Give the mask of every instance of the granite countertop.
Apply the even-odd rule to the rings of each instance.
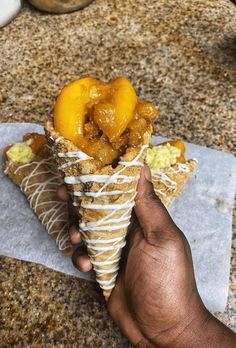
[[[140,96],[157,104],[162,115],[155,126],[155,133],[167,137],[179,137],[190,142],[234,153],[236,152],[235,123],[236,95],[235,55],[236,51],[236,7],[228,0],[215,1],[205,0],[148,1],[138,0],[134,2],[119,0],[96,0],[84,10],[64,15],[51,15],[43,13],[26,4],[16,19],[0,31],[0,122],[36,122],[42,124],[50,116],[55,99],[61,88],[71,80],[88,74],[108,80],[118,75],[124,75],[130,78]],[[103,300],[95,285],[85,281],[58,273],[42,266],[24,262],[1,256],[0,275],[0,294],[1,300],[0,333],[1,347],[125,347],[129,346],[109,317]],[[229,300],[226,312],[217,316],[236,331],[236,233],[233,238]]]

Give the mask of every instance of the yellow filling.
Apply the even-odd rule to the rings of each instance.
[[[6,153],[10,161],[15,162],[17,162],[25,164],[31,162],[35,155],[34,154],[30,146],[32,142],[32,140],[28,140],[26,141],[21,143],[17,143],[10,147],[10,148]]]
[[[181,150],[178,148],[169,144],[170,143],[165,143],[167,144],[155,146],[152,148],[147,149],[146,162],[150,167],[153,170],[161,169],[175,164],[177,163],[178,159],[181,155]]]

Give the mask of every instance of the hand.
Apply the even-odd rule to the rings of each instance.
[[[135,211],[138,223],[132,229],[128,239],[128,253],[125,257],[126,263],[122,267],[115,287],[108,302],[108,309],[111,315],[120,328],[132,343],[138,347],[148,347],[152,345],[159,347],[205,347],[206,337],[201,327],[207,326],[213,330],[217,325],[228,330],[225,326],[214,319],[204,306],[198,293],[195,281],[190,247],[184,235],[173,222],[166,209],[155,195],[151,182],[150,170],[144,166],[138,186]],[[91,271],[92,266],[84,250],[78,249],[73,256],[74,263],[80,271]],[[72,244],[80,243],[80,233],[74,225],[70,231]],[[228,345],[220,347],[231,347],[227,341]],[[212,347],[209,342],[208,347]],[[215,343],[214,347],[218,347]]]

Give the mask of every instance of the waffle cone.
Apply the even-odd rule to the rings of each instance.
[[[68,224],[69,218],[68,213],[67,204],[58,200],[56,193],[58,186],[63,183],[61,176],[57,170],[56,164],[52,157],[47,145],[44,145],[41,150],[30,163],[24,164],[17,162],[8,161],[6,154],[7,151],[10,146],[5,149],[5,159],[4,164],[5,168],[5,172],[9,177],[21,190],[29,202],[30,206],[36,214],[48,232],[55,240],[60,250],[61,250],[67,255],[71,255],[73,250],[70,240],[68,230]]]
[[[194,160],[189,160],[184,163],[177,163],[174,165],[159,170],[152,173],[152,180],[154,187],[155,192],[165,206],[169,208],[173,202],[181,193],[184,187],[188,180],[193,174],[197,166],[197,162]]]
[[[64,180],[72,194],[73,199],[73,203],[77,208],[77,212],[81,219],[79,225],[81,232],[82,238],[87,247],[89,257],[93,265],[97,280],[107,301],[114,286],[118,272],[122,249],[125,244],[125,240],[130,220],[136,194],[136,189],[140,173],[141,167],[144,161],[146,148],[149,143],[151,134],[151,127],[147,130],[143,136],[143,146],[128,148],[114,169],[110,164],[100,168],[100,162],[88,157],[85,153],[81,152],[72,142],[63,138],[54,129],[51,122],[48,122],[46,126],[46,133],[49,145],[53,151],[58,167],[64,173]]]

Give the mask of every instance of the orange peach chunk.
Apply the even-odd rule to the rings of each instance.
[[[96,79],[87,77],[79,80],[74,81],[63,88],[57,99],[54,110],[54,125],[56,130],[67,139],[69,139],[77,145],[81,142],[81,138],[84,134],[84,126],[91,112],[94,121],[103,132],[107,136],[111,142],[118,138],[123,133],[134,116],[134,112],[137,102],[137,98],[134,89],[129,81],[123,77],[118,78],[109,83],[104,83]]]
[[[172,146],[176,147],[177,148],[181,151],[181,155],[177,158],[177,161],[181,163],[185,163],[186,161],[184,154],[185,154],[185,146],[183,142],[179,140],[173,140],[165,142],[168,143]]]
[[[99,99],[99,93],[97,88],[100,83],[101,82],[93,78],[87,77],[72,82],[63,88],[60,94],[57,99],[54,109],[54,124],[55,128],[61,135],[70,140],[76,144],[78,141],[78,137],[83,135],[85,119],[90,105],[89,104],[93,100]]]
[[[134,89],[129,81],[123,77],[119,77],[110,83],[111,87],[111,94],[106,101],[97,104],[94,108],[94,120],[100,128],[109,139],[112,142],[117,139],[125,130],[132,119],[134,115],[134,111],[136,106],[137,101],[137,97]]]

